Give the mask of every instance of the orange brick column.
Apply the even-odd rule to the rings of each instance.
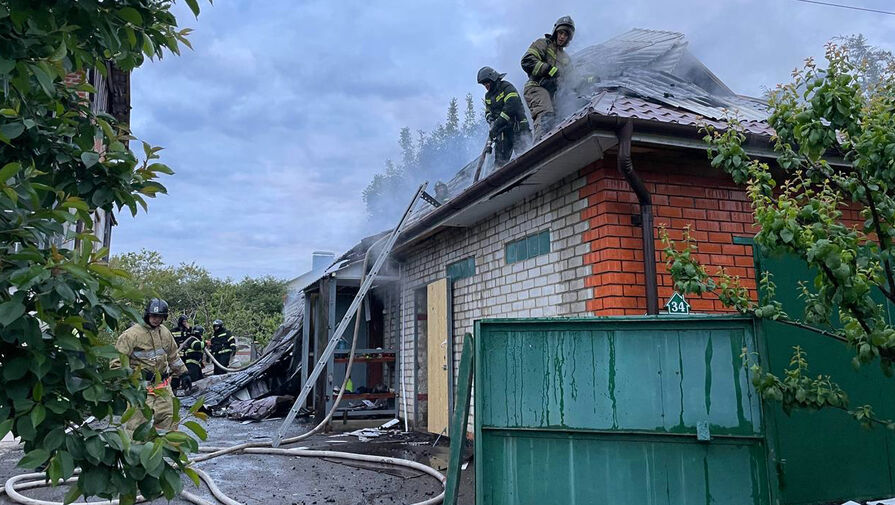
[[[673,173],[676,167],[669,165],[638,167],[638,172],[652,195],[654,211],[658,292],[660,309],[673,292],[673,283],[662,258],[662,245],[658,238],[658,226],[665,225],[672,240],[681,240],[683,227],[690,225],[692,238],[698,242],[698,259],[712,276],[723,266],[731,275],[739,275],[745,287],[756,297],[756,283],[752,247],[733,244],[733,236],[754,236],[753,216],[744,190],[725,177],[697,177]],[[632,224],[632,216],[640,214],[637,198],[615,166],[615,158],[607,158],[586,169],[587,183],[580,191],[580,197],[588,199],[588,206],[582,212],[582,219],[590,224],[582,239],[590,245],[590,252],[585,255],[584,263],[594,269],[586,284],[594,289],[594,298],[588,302],[588,310],[597,315],[638,315],[646,313],[646,300],[642,245],[642,228]],[[714,297],[709,295],[701,298],[688,297],[692,310],[700,312],[730,312]]]

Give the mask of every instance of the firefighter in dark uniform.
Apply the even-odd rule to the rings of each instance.
[[[203,339],[204,329],[202,326],[196,326],[190,336],[186,339],[181,351],[181,356],[186,366],[193,382],[204,378],[202,371],[203,361],[203,355],[205,344]]]
[[[499,73],[491,67],[486,66],[478,71],[477,81],[486,88],[485,103],[486,118],[490,126],[489,133],[489,138],[493,145],[495,156],[495,167],[499,167],[509,161],[514,150],[517,155],[525,151],[531,144],[531,133],[523,104],[518,92],[512,84],[504,79],[506,74]]]
[[[181,358],[183,358],[183,344],[192,333],[192,329],[187,316],[183,314],[178,317],[176,325],[171,331],[177,346],[180,351]],[[172,389],[176,391],[180,388],[180,384],[179,377],[173,377],[171,383]]]
[[[223,321],[217,319],[213,321],[213,334],[210,343],[212,356],[223,366],[227,367],[236,351],[236,338],[224,326]],[[214,364],[214,375],[226,374],[228,372],[216,364]]]

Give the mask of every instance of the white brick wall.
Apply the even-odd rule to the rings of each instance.
[[[464,333],[473,333],[475,320],[487,318],[573,317],[586,315],[586,300],[593,297],[593,289],[585,287],[585,277],[591,273],[583,264],[582,256],[588,248],[582,241],[582,234],[589,226],[581,220],[581,212],[587,205],[587,200],[579,198],[579,191],[585,184],[585,177],[574,175],[515,205],[468,228],[446,230],[427,239],[404,254],[402,277],[405,322],[404,375],[408,397],[408,413],[400,406],[402,416],[407,415],[412,422],[415,418],[414,351],[414,291],[444,277],[446,265],[470,256],[475,257],[476,275],[453,283],[453,316],[454,362],[453,379],[456,384]],[[551,231],[551,253],[511,264],[506,263],[505,249],[506,243],[546,229]],[[422,393],[427,370],[423,367],[417,371]],[[471,418],[467,430],[472,431],[474,425]],[[421,424],[426,424],[421,407]]]

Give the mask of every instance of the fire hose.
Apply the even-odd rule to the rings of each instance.
[[[199,452],[206,453],[191,460],[193,465],[210,459],[240,452],[251,454],[265,454],[287,456],[328,458],[368,462],[404,467],[417,470],[438,479],[442,487],[442,492],[437,496],[412,505],[434,505],[443,502],[446,477],[435,469],[423,464],[405,459],[335,451],[300,449],[272,448],[270,442],[249,442],[228,447],[200,447]],[[19,475],[8,479],[4,485],[3,490],[13,501],[26,505],[64,505],[60,502],[45,501],[26,497],[17,491],[50,485],[44,472]],[[356,313],[354,332],[344,379],[333,405],[324,420],[308,432],[282,440],[281,445],[289,445],[308,438],[322,429],[330,422],[344,395],[354,360],[360,325],[360,317]],[[228,505],[243,505],[222,492],[208,474],[197,467],[192,466],[214,497],[221,503]],[[180,493],[185,499],[198,505],[215,505],[185,490]],[[385,236],[371,246],[365,254],[362,271],[362,283],[366,273],[370,254]],[[92,505],[118,505],[118,499],[108,501],[88,502]],[[42,479],[36,481],[20,482],[28,479]],[[65,482],[73,482],[77,477],[72,477]],[[137,502],[147,501],[139,496]]]

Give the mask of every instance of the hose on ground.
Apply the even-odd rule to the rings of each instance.
[[[242,371],[253,365],[257,360],[240,367],[232,368],[222,365],[213,355],[207,348],[202,350],[204,350],[205,354],[211,361],[214,365],[224,370],[229,373],[237,372]]]
[[[405,467],[419,471],[438,479],[442,486],[442,492],[437,496],[412,505],[435,505],[443,502],[446,477],[436,470],[426,465],[405,459],[335,451],[277,448],[270,447],[271,442],[266,442],[249,442],[228,447],[200,447],[200,452],[206,453],[191,460],[194,464],[218,457],[239,452],[251,454],[261,454],[342,459]],[[355,327],[345,375],[338,394],[332,407],[323,421],[307,432],[281,441],[281,445],[288,445],[308,438],[322,429],[330,422],[344,395],[354,360],[360,325],[360,313],[355,315]],[[64,505],[59,502],[37,500],[23,496],[15,489],[27,489],[49,485],[45,480],[15,484],[21,480],[38,478],[47,479],[44,473],[21,474],[8,480],[3,488],[12,500],[25,505]],[[202,470],[194,466],[192,467],[207,486],[214,497],[225,505],[243,505],[225,494],[218,488],[212,477]],[[180,493],[184,498],[198,505],[215,505],[185,490]],[[364,259],[361,283],[363,283],[371,251],[384,239],[380,239],[367,250]],[[118,505],[118,500],[98,502],[88,502],[92,505]],[[220,365],[206,349],[205,351],[215,364]],[[141,496],[137,501],[144,501]]]

